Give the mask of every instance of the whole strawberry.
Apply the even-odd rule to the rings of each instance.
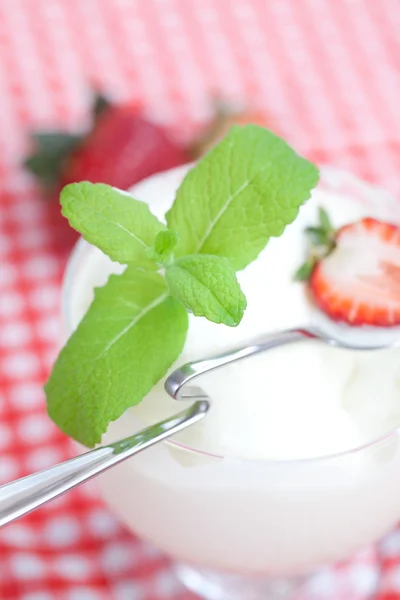
[[[110,105],[99,98],[96,103],[93,127],[85,136],[75,136],[63,133],[41,132],[32,135],[37,147],[35,153],[25,161],[25,165],[40,179],[46,188],[51,189],[62,187],[69,183],[85,180],[95,183],[102,182],[125,190],[142,179],[155,173],[175,167],[188,161],[189,157],[185,150],[172,141],[162,128],[148,121],[141,115],[136,106],[130,105]]]
[[[334,230],[326,212],[320,209],[320,223],[315,227],[310,227],[306,230],[310,243],[310,253],[307,262],[302,265],[296,275],[296,279],[308,281],[309,287],[316,305],[332,319],[355,326],[364,325],[385,327],[400,325],[400,228],[394,224],[367,217]]]
[[[93,125],[90,131],[83,135],[72,135],[68,133],[47,131],[34,133],[32,137],[35,145],[35,151],[24,163],[27,168],[36,175],[46,190],[59,191],[66,184],[85,180],[93,183],[102,182],[127,191],[135,183],[151,175],[197,159],[212,148],[225,135],[232,125],[241,125],[252,123],[267,127],[269,123],[264,114],[244,109],[238,112],[223,102],[215,103],[214,116],[198,137],[185,147],[180,146],[170,139],[165,130],[144,118],[136,106],[131,104],[119,105],[111,105],[100,95],[95,101]]]

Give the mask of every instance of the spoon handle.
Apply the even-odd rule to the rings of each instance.
[[[0,527],[24,515],[97,475],[102,472],[168,437],[173,435],[202,419],[210,406],[206,399],[200,399],[187,408],[176,415],[149,427],[129,437],[109,445],[94,449],[81,455],[49,468],[4,485],[0,487]]]

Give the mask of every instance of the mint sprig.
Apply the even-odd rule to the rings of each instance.
[[[234,273],[254,260],[272,236],[280,235],[287,224],[292,222],[318,179],[318,171],[312,164],[301,158],[283,141],[265,129],[250,125],[242,128],[234,127],[225,139],[189,171],[177,192],[176,200],[166,216],[168,228],[151,213],[147,205],[120,191],[103,184],[77,183],[65,187],[61,196],[62,212],[86,240],[98,247],[112,259],[128,266],[122,275],[111,275],[105,287],[96,290],[94,300],[88,311],[60,354],[46,387],[48,414],[64,432],[87,446],[92,446],[99,442],[108,425],[130,407],[140,402],[180,355],[185,341],[188,324],[187,311],[217,323],[233,326],[240,324],[246,305],[246,299]]]

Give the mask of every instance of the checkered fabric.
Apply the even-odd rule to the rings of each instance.
[[[66,127],[74,131],[87,124],[91,86],[98,86],[118,100],[139,99],[149,117],[164,125],[180,140],[187,140],[209,117],[215,95],[266,112],[273,125],[302,153],[315,160],[343,167],[400,194],[400,3],[393,0],[0,0],[0,484],[53,464],[74,454],[71,444],[46,417],[42,387],[55,356],[60,333],[60,280],[74,237],[60,217],[57,206],[43,199],[33,179],[19,166],[29,147],[28,131],[35,128]],[[88,484],[0,531],[0,600],[195,600],[173,577],[167,558],[122,529]],[[321,575],[315,591],[319,599],[356,600],[372,576],[377,561],[382,567],[379,600],[400,599],[400,531],[393,532],[375,550],[337,568],[337,579],[329,572]]]

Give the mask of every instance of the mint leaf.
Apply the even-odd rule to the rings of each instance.
[[[148,254],[151,259],[161,264],[166,264],[171,261],[174,253],[174,250],[179,240],[179,235],[176,231],[165,230],[159,232],[156,237],[154,242],[154,246],[149,250]]]
[[[128,267],[121,276],[112,275],[105,287],[96,290],[94,301],[77,329],[61,352],[46,387],[48,412],[53,421],[69,436],[90,447],[99,442],[109,423],[119,417],[130,407],[140,402],[178,357],[184,345],[188,324],[188,316],[181,304],[169,295],[163,278],[156,273]]]
[[[236,274],[229,260],[225,258],[209,255],[192,255],[179,259],[166,269],[166,280],[171,294],[196,316],[203,316],[216,323],[222,323],[229,326],[237,326],[242,319],[247,303],[236,277]]]
[[[152,247],[156,234],[165,228],[150,211],[146,203],[136,200],[128,194],[105,184],[94,184],[87,182],[68,184],[61,192],[62,213],[68,219],[71,226],[79,231],[87,241],[99,248],[112,259],[123,264],[130,264],[140,266],[144,268],[157,268],[148,255],[148,249]]]
[[[227,257],[238,271],[254,260],[267,243],[270,237],[281,235],[287,225],[294,220],[302,203],[309,198],[311,190],[318,182],[318,171],[314,165],[297,155],[284,141],[265,129],[252,125],[233,127],[227,137],[204,157],[186,176],[177,192],[175,202],[166,216],[169,228],[179,232],[181,240],[177,247],[176,256],[201,253]]]

